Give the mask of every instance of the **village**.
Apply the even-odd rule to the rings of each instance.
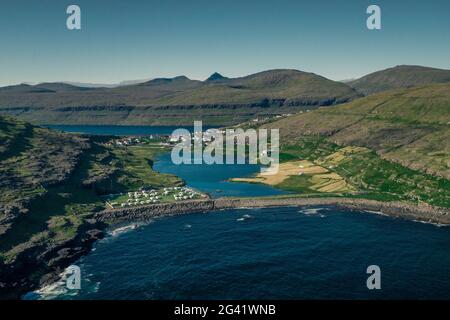
[[[166,187],[159,190],[154,189],[146,190],[142,190],[131,192],[112,195],[107,196],[106,206],[110,209],[131,207],[154,204],[180,201],[198,199],[207,197],[206,195],[194,190],[194,189],[187,187],[176,187]]]
[[[129,136],[113,139],[104,144],[106,146],[127,147],[132,146],[149,144],[154,143],[159,143],[159,145],[163,146],[167,146],[168,144],[164,142],[162,142],[167,140],[169,136],[168,135],[152,134],[153,135],[143,136]]]

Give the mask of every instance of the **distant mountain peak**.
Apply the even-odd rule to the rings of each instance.
[[[179,76],[172,78],[173,81],[182,80],[190,80],[189,78],[183,75]]]
[[[179,76],[178,76],[170,78],[156,78],[152,80],[148,81],[150,82],[155,81],[163,81],[170,82],[184,80],[190,80],[189,78],[183,75]]]
[[[223,76],[219,73],[218,72],[214,72],[210,77],[205,80],[208,81],[215,81],[228,79],[228,78]]]
[[[140,85],[157,85],[173,83],[189,81],[193,81],[187,77],[183,75],[182,76],[178,76],[171,78],[155,78],[146,82],[141,83]]]
[[[450,82],[450,70],[440,69],[415,65],[398,65],[394,67],[372,73],[347,83],[362,94],[367,95],[395,89],[415,87],[437,83],[445,83]]]

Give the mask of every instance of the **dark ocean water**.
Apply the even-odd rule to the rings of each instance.
[[[89,299],[401,299],[405,298],[424,299],[450,299],[450,227],[441,227],[362,212],[357,213],[330,207],[299,208],[284,207],[260,209],[241,209],[161,218],[128,231],[112,230],[109,236],[98,242],[92,252],[75,263],[81,267],[82,286],[80,291],[66,291],[63,286],[45,287],[41,294],[31,293],[24,298]],[[185,180],[188,185],[216,196],[247,196],[279,194],[279,190],[267,186],[226,182],[228,178],[248,175],[260,169],[256,166],[221,166],[193,165],[173,166],[168,155],[162,155],[153,167],[159,171],[177,174]],[[378,265],[381,269],[381,290],[368,290],[366,286],[368,265]]]
[[[161,218],[137,229],[112,235],[97,243],[94,251],[77,263],[82,269],[82,289],[78,292],[67,292],[56,296],[61,299],[375,299],[402,298],[437,299],[450,298],[450,249],[450,230],[446,227],[439,227],[367,213],[351,213],[331,207],[299,208],[286,207],[278,208],[229,210],[212,213],[187,215]],[[381,268],[381,290],[368,290],[366,286],[366,268],[374,264]]]

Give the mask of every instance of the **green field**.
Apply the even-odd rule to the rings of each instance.
[[[332,143],[323,137],[310,136],[298,139],[297,143],[283,146],[281,150],[281,161],[289,161],[303,159],[309,160],[336,173],[357,189],[357,193],[342,194],[343,196],[354,197],[359,197],[384,201],[401,200],[416,203],[424,202],[435,206],[450,207],[450,180],[426,174],[383,159],[370,149],[358,147],[342,147]],[[300,193],[318,193],[310,188],[314,183],[308,175],[290,177],[277,187]]]
[[[120,186],[119,188],[115,188],[115,190],[123,192],[130,190],[133,191],[145,186],[150,186],[156,188],[160,188],[170,186],[178,186],[182,185],[182,181],[177,177],[173,175],[159,173],[152,170],[153,160],[157,154],[167,150],[157,144],[150,144],[148,145],[133,146],[124,148],[114,148],[110,151],[116,160],[117,166],[119,169],[115,177],[116,181]]]
[[[18,254],[37,246],[46,247],[73,239],[88,217],[106,207],[105,194],[122,193],[147,188],[161,189],[167,187],[183,186],[183,181],[176,176],[158,173],[152,170],[153,160],[159,153],[165,151],[158,141],[149,141],[135,146],[121,147],[107,145],[105,138],[99,137],[81,138],[76,135],[71,135],[31,126],[10,119],[0,118],[0,136],[6,140],[0,153],[0,175],[2,179],[0,186],[0,204],[3,208],[0,215],[0,260],[12,262]],[[17,143],[24,147],[16,148]]]
[[[450,84],[446,83],[385,92],[373,95],[334,107],[322,108],[307,113],[299,114],[269,123],[266,127],[280,129],[280,142],[285,144],[291,141],[295,141],[302,136],[321,136],[340,146],[361,146],[373,150],[382,158],[425,173],[450,179]]]

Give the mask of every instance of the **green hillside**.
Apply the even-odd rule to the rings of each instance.
[[[140,84],[114,88],[81,88],[65,84],[49,83],[32,86],[22,85],[0,88],[0,113],[17,116],[25,120],[37,123],[82,124],[165,124],[169,125],[192,124],[193,118],[203,120],[205,124],[222,125],[238,123],[255,117],[264,117],[276,114],[288,113],[346,102],[359,96],[355,91],[347,85],[324,78],[315,74],[292,70],[270,70],[240,78],[228,78],[215,74],[205,81],[191,80],[184,76],[172,78],[159,78]]]
[[[328,141],[342,145],[362,146],[373,150],[383,158],[398,163],[415,170],[450,179],[450,83],[448,83],[386,92],[359,99],[346,104],[328,108],[321,108],[314,111],[285,118],[267,125],[274,128],[279,128],[282,136],[282,141],[293,141],[302,136],[318,136],[327,137]]]
[[[369,74],[359,79],[347,82],[346,83],[353,87],[359,92],[365,95],[376,93],[393,89],[406,88],[431,84],[436,83],[443,83],[450,82],[450,70],[446,70],[419,66],[414,66],[402,65]]]
[[[137,146],[117,147],[107,143],[111,137],[91,137],[64,133],[35,126],[10,118],[0,116],[0,298],[15,297],[36,288],[44,275],[59,273],[78,257],[87,252],[90,244],[102,236],[104,225],[92,219],[95,213],[105,208],[105,195],[138,190],[145,185],[159,188],[183,184],[178,177],[153,171],[152,167],[154,156],[162,151],[159,141],[149,141]]]
[[[159,104],[178,105],[186,104],[190,105],[211,104],[247,104],[258,103],[269,106],[273,104],[294,106],[305,105],[329,105],[338,102],[346,101],[356,96],[352,90],[346,85],[338,83],[316,75],[295,70],[270,70],[240,78],[230,79],[223,79],[219,82],[213,83],[209,82],[193,91],[180,93],[173,96],[161,98],[158,102]]]
[[[51,216],[71,214],[80,215],[91,213],[100,206],[100,210],[105,204],[99,197],[104,194],[135,190],[147,185],[157,187],[182,183],[177,177],[158,173],[151,171],[152,156],[162,150],[158,143],[132,148],[116,148],[104,143],[111,137],[80,136],[34,126],[22,121],[0,116],[0,193],[0,249],[7,245],[4,238],[21,220],[31,219],[30,227],[41,228],[36,222],[41,220],[43,225]]]

